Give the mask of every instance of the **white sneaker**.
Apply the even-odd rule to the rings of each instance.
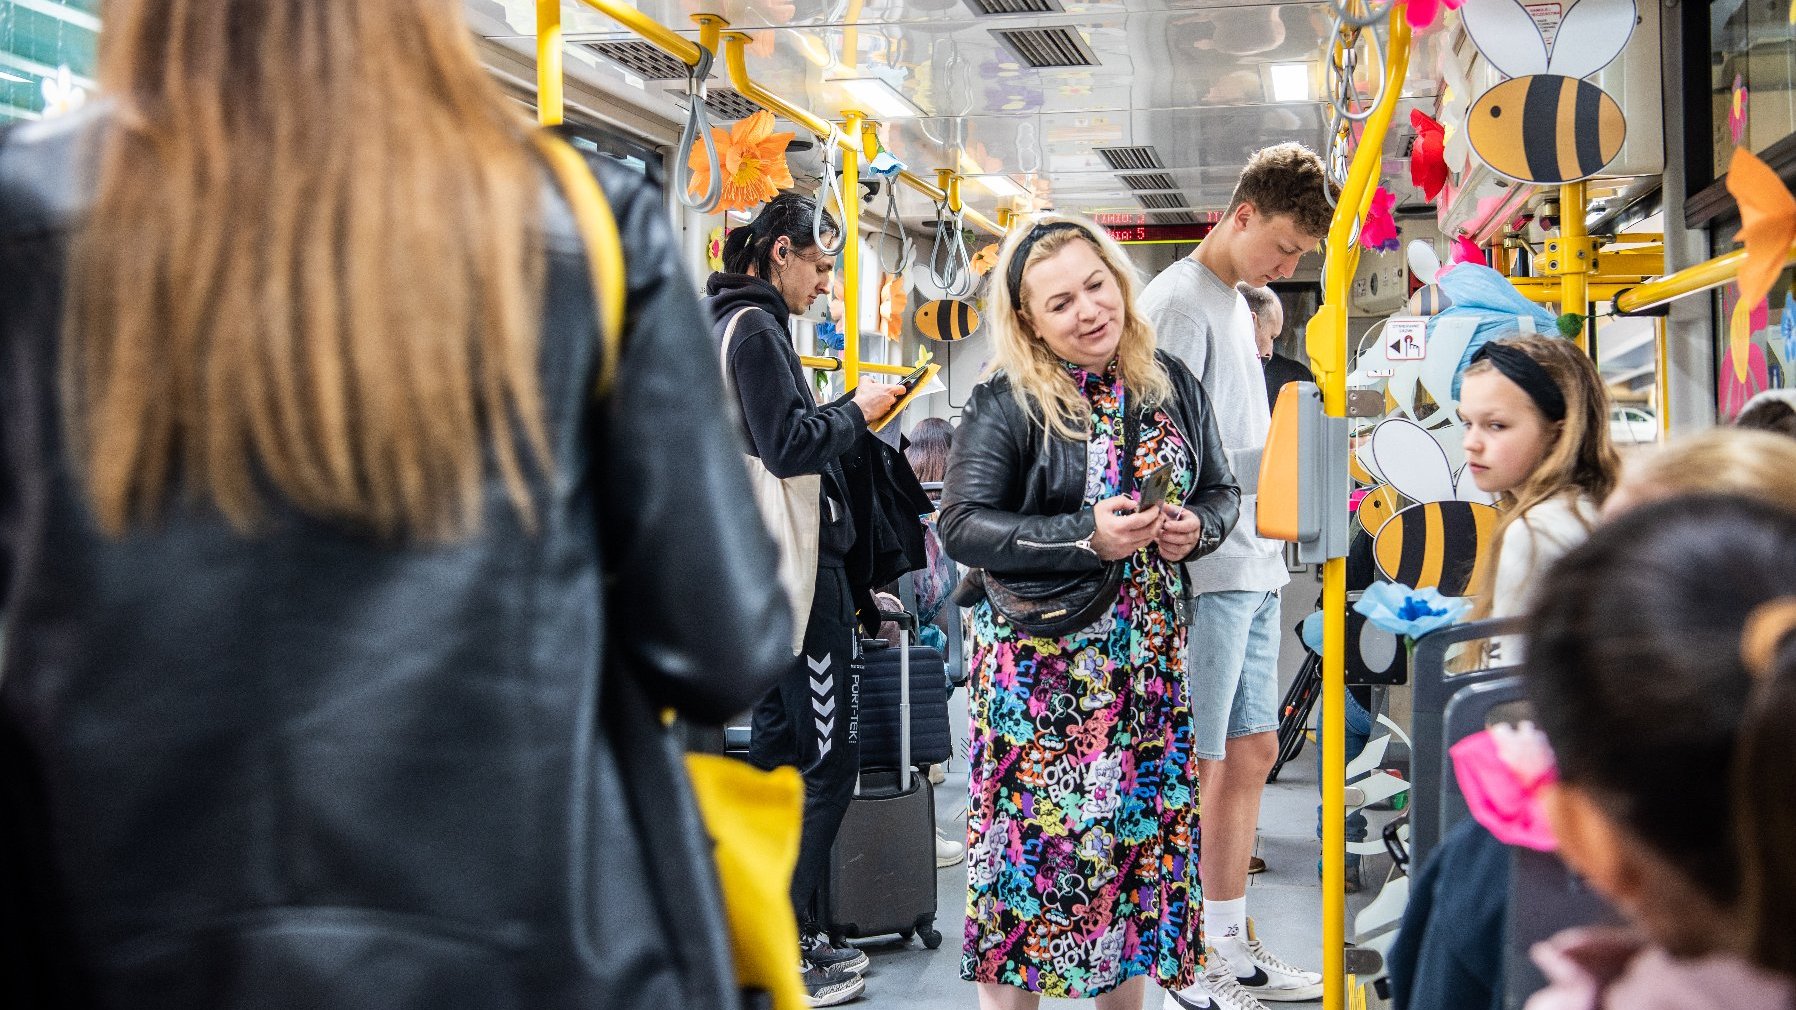
[[[963,860],[965,855],[965,844],[948,839],[938,833],[935,836],[935,851],[936,865],[938,869],[954,866]]]
[[[1301,1002],[1319,999],[1323,992],[1322,975],[1297,968],[1268,951],[1256,933],[1252,917],[1246,920],[1247,948],[1250,964],[1230,967],[1230,975],[1242,989],[1263,1001],[1276,1002]],[[1251,967],[1252,975],[1240,976],[1234,969],[1240,967]],[[1225,957],[1218,957],[1217,962],[1229,965]]]
[[[1212,950],[1209,955],[1211,965],[1193,986],[1177,991],[1166,990],[1161,1010],[1267,1010],[1262,1004],[1239,984],[1225,958]]]

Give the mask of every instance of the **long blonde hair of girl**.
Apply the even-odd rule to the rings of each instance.
[[[1490,616],[1494,603],[1492,592],[1504,535],[1515,522],[1526,522],[1529,510],[1546,501],[1568,494],[1587,497],[1599,507],[1616,487],[1621,465],[1608,428],[1609,397],[1593,361],[1570,340],[1533,335],[1502,338],[1500,343],[1523,351],[1541,366],[1565,399],[1566,414],[1553,433],[1547,453],[1520,487],[1499,493],[1497,504],[1504,514],[1493,534],[1489,557],[1481,564],[1476,603],[1470,616],[1474,620]],[[1495,370],[1491,362],[1482,359],[1466,369],[1465,377]]]
[[[154,520],[177,484],[247,533],[260,525],[266,488],[308,513],[386,537],[451,540],[479,528],[488,453],[524,523],[534,520],[526,470],[547,468],[548,448],[538,373],[543,256],[537,205],[544,177],[529,151],[531,123],[484,72],[456,0],[111,0],[97,76],[116,106],[98,137],[97,199],[72,241],[63,345],[65,419],[99,525],[113,536]]]
[[[1089,243],[1114,277],[1123,298],[1123,326],[1117,353],[1117,370],[1126,388],[1141,399],[1143,407],[1165,403],[1173,393],[1170,379],[1154,355],[1155,343],[1152,327],[1135,305],[1136,279],[1128,259],[1116,242],[1091,222],[1078,216],[1047,214],[1013,226],[989,275],[991,316],[995,330],[996,354],[986,373],[1004,372],[1009,378],[1012,391],[1028,415],[1040,419],[1047,431],[1060,438],[1075,441],[1086,439],[1090,408],[1059,358],[1035,332],[1025,314],[1025,307],[1012,301],[1007,282],[1011,262],[1023,240],[1036,225],[1065,221],[1079,228],[1046,233],[1030,249],[1024,265],[1021,292],[1027,302],[1029,269],[1077,240]]]

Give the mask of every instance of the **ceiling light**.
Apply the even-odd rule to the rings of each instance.
[[[875,118],[885,120],[922,117],[924,113],[894,87],[882,79],[870,77],[828,79],[830,83],[843,87],[852,95],[856,106]]]
[[[1023,198],[1029,196],[1029,191],[1008,176],[1004,175],[987,175],[970,177],[991,193],[1002,198]]]
[[[1268,69],[1271,85],[1273,102],[1310,102],[1310,71],[1308,63],[1277,63],[1269,65]]]
[[[32,83],[31,79],[17,75],[7,71],[0,70],[0,80],[6,80],[21,83]]]

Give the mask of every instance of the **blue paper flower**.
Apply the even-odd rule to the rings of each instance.
[[[1353,605],[1355,611],[1363,615],[1377,627],[1412,640],[1438,628],[1454,623],[1470,606],[1469,601],[1459,598],[1446,597],[1433,587],[1417,590],[1396,582],[1374,582]]]
[[[834,351],[845,351],[845,333],[833,322],[826,321],[817,324],[816,331],[817,340],[827,349]]]

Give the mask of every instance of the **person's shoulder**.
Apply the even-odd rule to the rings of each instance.
[[[109,104],[101,100],[73,113],[35,121],[12,124],[0,131],[0,236],[39,233],[66,226],[91,194],[91,172],[78,165],[87,135],[103,126]]]

